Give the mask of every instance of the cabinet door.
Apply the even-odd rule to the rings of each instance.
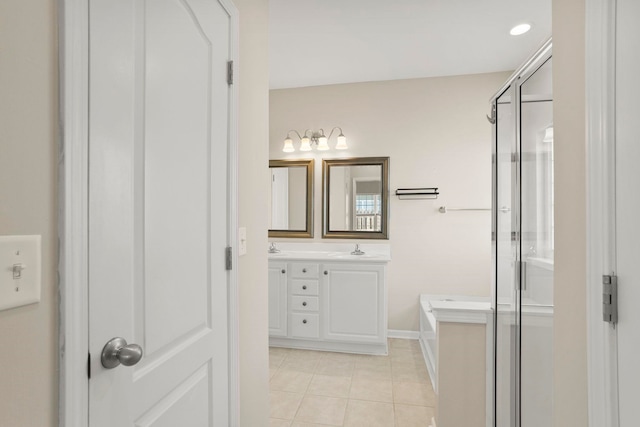
[[[269,331],[269,336],[287,336],[287,263],[269,263],[268,286]]]
[[[322,306],[324,327],[323,336],[326,340],[374,343],[386,342],[386,289],[384,283],[384,267],[374,265],[328,264],[323,266]]]

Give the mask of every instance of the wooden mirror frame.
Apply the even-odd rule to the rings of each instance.
[[[333,159],[323,159],[322,177],[323,187],[323,231],[322,238],[355,239],[388,239],[389,195],[389,157],[353,157],[355,158]],[[382,206],[381,211],[382,216],[381,227],[381,231],[331,231],[329,228],[329,212],[330,206],[329,199],[330,177],[329,170],[331,166],[381,166],[381,202]]]
[[[313,192],[314,170],[314,159],[301,159],[297,160],[269,160],[269,168],[276,168],[302,166],[307,167],[306,176],[307,180],[306,191],[306,226],[304,230],[268,230],[268,237],[297,238],[312,238],[314,229],[313,218],[313,204],[314,196]]]

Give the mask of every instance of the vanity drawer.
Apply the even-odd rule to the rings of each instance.
[[[291,278],[317,278],[319,270],[319,265],[315,263],[291,263]]]
[[[296,338],[319,338],[319,314],[295,313],[291,315],[291,337]]]
[[[319,307],[319,298],[312,296],[291,296],[291,305],[290,309],[296,311],[312,311],[317,312]]]
[[[291,293],[297,295],[319,295],[319,282],[316,280],[305,280],[295,279],[291,281]]]

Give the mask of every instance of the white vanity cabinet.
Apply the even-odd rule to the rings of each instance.
[[[287,299],[288,295],[287,288],[287,263],[281,262],[269,262],[268,275],[268,286],[269,336],[287,336]]]
[[[289,264],[291,275],[289,282],[289,314],[290,326],[289,337],[296,339],[320,339],[319,295],[319,283],[318,279],[319,271],[319,264],[312,262],[291,262]]]
[[[351,256],[337,261],[324,259],[319,255],[314,259],[307,260],[293,254],[289,259],[280,254],[276,259],[269,259],[269,319],[270,345],[284,347],[373,354],[387,354],[387,312],[385,274],[387,259],[370,259],[361,261]]]
[[[343,263],[339,264],[323,264],[323,299],[325,303],[323,307],[323,337],[328,340],[347,342],[374,343],[385,343],[387,326],[386,317],[386,290],[384,283],[385,267],[380,265],[352,264]]]

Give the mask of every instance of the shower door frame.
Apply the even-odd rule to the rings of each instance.
[[[498,259],[497,255],[499,206],[498,205],[498,164],[497,99],[511,91],[512,106],[515,123],[514,130],[515,150],[512,154],[515,160],[515,181],[512,190],[512,225],[512,230],[516,230],[515,239],[515,266],[516,272],[514,281],[515,303],[515,331],[513,345],[515,364],[514,375],[515,387],[513,400],[515,408],[515,427],[521,427],[521,311],[522,307],[521,300],[522,278],[523,271],[520,267],[522,259],[521,253],[522,213],[521,136],[521,86],[542,66],[552,57],[552,40],[550,37],[535,53],[518,68],[495,94],[490,99],[493,115],[492,133],[493,137],[492,146],[493,163],[492,176],[492,204],[493,208],[492,223],[492,249],[493,267],[492,290],[492,308],[494,313],[493,332],[494,339],[493,392],[493,422],[497,426],[497,407],[498,403],[497,388],[498,318]]]

